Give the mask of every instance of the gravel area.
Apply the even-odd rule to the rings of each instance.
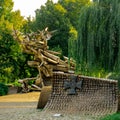
[[[40,110],[38,110],[34,108],[3,108],[5,109],[0,109],[0,120],[94,120],[94,119],[87,117],[85,117],[77,115],[76,116],[70,115],[62,115],[58,117],[53,116],[56,114],[51,113],[47,113]]]
[[[95,119],[88,116],[84,117],[86,116],[76,115],[65,115],[61,114],[61,115],[57,117],[56,115],[55,117],[56,113],[58,115],[58,113],[47,112],[43,110],[37,109],[36,110],[37,102],[0,102],[0,120],[95,120]]]
[[[37,105],[37,103],[39,96],[40,93],[30,93],[26,94],[14,94],[0,97],[0,120],[99,120],[97,119],[89,117],[91,116],[74,115],[69,115],[71,114],[67,115],[62,114],[59,116],[55,116],[56,114],[58,115],[61,113],[55,113],[44,111],[45,110],[36,109]]]

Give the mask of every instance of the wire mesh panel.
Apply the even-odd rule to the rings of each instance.
[[[54,73],[52,82],[53,86],[51,96],[46,105],[44,109],[48,111],[53,111],[63,113],[77,114],[92,115],[102,115],[114,113],[117,111],[118,105],[118,85],[116,80],[102,79],[84,76],[77,76],[73,74]]]

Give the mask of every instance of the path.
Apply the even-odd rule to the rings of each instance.
[[[37,105],[37,103],[39,96],[40,93],[38,92],[31,92],[33,93],[19,94],[15,94],[3,96],[0,96],[0,120],[94,120],[93,118],[80,116],[81,115],[62,115],[59,117],[55,117],[54,114],[56,113],[48,113],[47,111],[47,113],[43,111],[36,109]]]

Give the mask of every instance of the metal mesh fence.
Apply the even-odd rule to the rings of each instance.
[[[117,111],[118,107],[118,84],[116,80],[112,80],[106,79],[96,78],[84,76],[76,76],[77,80],[71,79],[71,76],[75,76],[75,75],[59,73],[54,73],[52,82],[53,86],[52,91],[50,98],[47,103],[44,109],[46,110],[44,111],[53,111],[62,113],[73,114],[93,115],[104,115],[114,113]],[[72,93],[72,94],[70,93],[71,91]]]

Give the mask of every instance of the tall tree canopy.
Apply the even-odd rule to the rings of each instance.
[[[12,25],[11,23],[10,25],[9,19],[10,21],[9,17],[10,18],[12,7],[13,9],[13,4],[12,0],[0,0],[0,30],[7,29],[13,26]]]
[[[76,60],[79,65],[78,69],[83,72],[84,71],[90,71],[96,67],[99,69],[100,68],[102,68],[107,71],[120,70],[120,1],[118,0],[95,0],[95,1],[91,3],[92,4],[88,6],[83,8],[81,11],[79,21],[79,33],[78,39],[76,43],[76,51],[77,51],[74,56],[76,57]]]
[[[88,4],[88,1],[90,0],[59,0],[58,3],[53,3],[52,0],[48,0],[45,5],[46,6],[41,6],[41,8],[37,10],[36,11],[36,17],[34,22],[35,27],[32,28],[41,29],[39,30],[46,28],[44,27],[48,27],[50,31],[51,30],[57,30],[57,32],[56,33],[48,43],[50,47],[50,48],[54,48],[58,47],[58,48],[62,49],[63,55],[68,56],[68,39],[69,41],[71,36],[71,32],[74,28],[74,33],[73,31],[72,34],[77,32],[76,28],[78,23],[78,18],[80,10],[84,5]]]
[[[70,22],[75,29],[79,28],[78,27],[79,15],[81,12],[81,8],[85,6],[90,4],[90,0],[59,0],[59,3],[65,8],[67,12],[66,13],[66,17],[68,17],[70,21]]]
[[[24,64],[25,58],[22,53],[20,46],[18,44],[13,38],[11,34],[12,34],[13,29],[21,30],[25,22],[24,18],[20,15],[20,11],[12,11],[13,7],[13,3],[12,0],[0,0],[0,82],[5,82],[5,83],[9,82],[13,82],[16,78],[17,79],[20,74],[21,66]]]
[[[41,9],[36,10],[36,19],[35,21],[36,29],[40,29],[41,30],[45,28],[46,27],[48,27],[50,31],[53,30],[57,30],[56,34],[55,34],[49,42],[49,46],[53,48],[60,47],[62,50],[64,55],[67,55],[68,54],[67,50],[68,52],[68,37],[70,25],[69,19],[66,17],[65,16],[66,12],[67,12],[59,3],[55,4],[52,1],[48,0],[46,4],[44,5],[46,6],[41,6]]]

